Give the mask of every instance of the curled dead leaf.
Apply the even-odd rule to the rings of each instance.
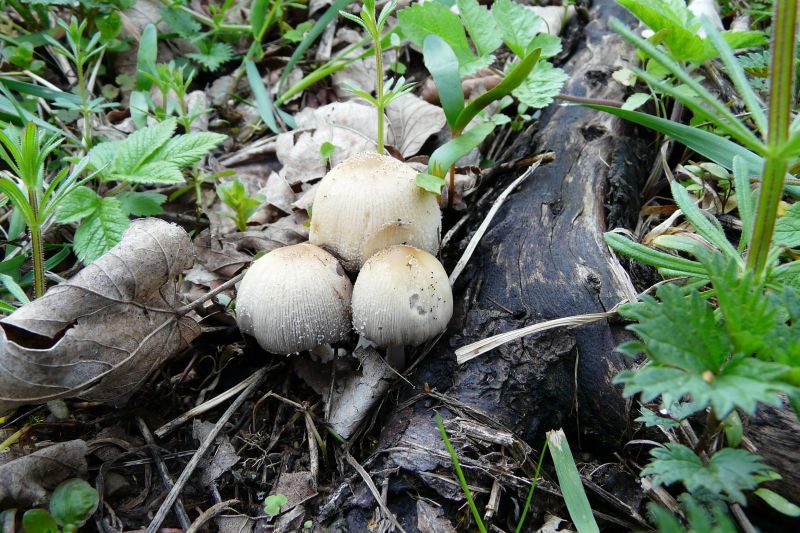
[[[44,296],[22,307],[0,322],[0,413],[21,405],[40,403],[59,398],[76,397],[119,404],[124,402],[157,367],[184,347],[199,334],[199,327],[193,319],[175,313],[179,303],[175,279],[195,262],[192,244],[186,232],[179,226],[157,219],[142,219],[133,222],[120,243],[68,281],[50,288]]]

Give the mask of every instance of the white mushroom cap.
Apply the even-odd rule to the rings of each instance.
[[[255,337],[261,347],[271,353],[288,354],[311,349],[321,344],[337,342],[345,338],[350,330],[350,305],[352,285],[344,270],[332,255],[318,247],[307,243],[303,243],[277,249],[256,260],[246,273],[239,287],[237,297],[237,322],[241,331]]]
[[[441,263],[428,252],[409,246],[398,245],[382,250],[370,258],[363,266],[354,285],[352,298],[353,324],[357,332],[380,347],[403,345],[417,346],[434,337],[445,330],[453,312],[453,296],[448,277]]]
[[[325,247],[338,256],[347,270],[357,271],[365,261],[375,253],[391,245],[400,244],[412,245],[432,253],[437,253],[440,241],[441,215],[436,195],[422,189],[416,185],[416,171],[407,165],[391,157],[369,152],[350,157],[331,170],[321,181],[314,200],[309,239],[311,243]]]

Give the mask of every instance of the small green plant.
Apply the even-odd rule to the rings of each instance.
[[[173,60],[166,64],[156,64],[150,72],[143,72],[144,76],[150,80],[158,89],[161,94],[161,103],[157,106],[150,98],[149,103],[154,112],[155,117],[159,120],[163,120],[175,115],[179,124],[185,132],[189,132],[193,122],[208,111],[204,109],[189,109],[186,98],[194,76],[194,72],[187,72],[186,65],[177,66]]]
[[[459,15],[436,1],[413,5],[399,13],[400,28],[410,41],[422,47],[425,65],[432,75],[451,132],[452,140],[438,148],[431,156],[427,173],[418,174],[417,181],[422,188],[438,194],[446,183],[445,174],[449,169],[449,202],[453,198],[456,161],[482,143],[498,124],[509,122],[509,117],[498,115],[489,119],[484,117],[480,124],[472,126],[473,121],[491,104],[498,102],[508,105],[512,94],[524,108],[540,108],[549,105],[560,90],[568,76],[545,60],[561,51],[560,38],[540,32],[545,28],[541,18],[524,6],[509,0],[496,0],[490,11],[475,0],[458,0]],[[462,77],[493,64],[495,60],[494,54],[504,43],[517,59],[510,62],[505,72],[494,71],[503,78],[497,86],[467,103],[462,88]]]
[[[391,0],[385,4],[380,13],[376,12],[375,0],[364,0],[359,17],[343,11],[339,12],[342,16],[356,23],[364,29],[372,42],[376,63],[376,93],[374,97],[366,91],[352,85],[348,85],[348,90],[363,99],[371,103],[377,109],[377,153],[384,154],[385,117],[384,112],[387,106],[394,100],[412,90],[414,84],[406,83],[402,76],[385,84],[384,79],[383,52],[384,28],[389,17],[397,6],[397,0]]]
[[[42,233],[57,208],[61,207],[69,196],[84,182],[91,178],[79,179],[88,163],[88,159],[84,158],[70,171],[70,167],[65,167],[48,182],[45,180],[47,159],[58,147],[62,141],[54,136],[47,136],[39,131],[34,124],[30,123],[21,131],[8,128],[0,133],[0,157],[8,165],[9,170],[0,171],[0,190],[12,204],[29,231],[33,269],[34,296],[39,297],[45,293],[45,259]]]
[[[82,479],[71,479],[60,484],[53,492],[48,510],[42,509],[31,509],[23,515],[22,524],[26,533],[75,533],[89,520],[96,510],[99,504],[99,497],[97,491]]]
[[[135,132],[123,140],[98,144],[88,155],[89,166],[97,172],[101,182],[117,182],[116,186],[103,196],[88,187],[79,187],[67,196],[57,212],[57,221],[61,223],[81,223],[75,232],[74,250],[79,259],[87,263],[92,261],[118,243],[129,224],[129,216],[148,216],[162,213],[161,205],[167,198],[163,195],[149,191],[136,190],[143,185],[183,184],[185,180],[181,169],[196,163],[225,138],[224,135],[208,132],[197,132],[174,136],[177,123],[173,117],[160,123]]]
[[[103,98],[92,99],[89,91],[87,74],[89,73],[92,61],[99,61],[99,57],[106,48],[106,44],[101,43],[101,33],[95,33],[87,40],[84,35],[88,23],[84,20],[79,23],[74,16],[68,24],[59,18],[58,23],[66,32],[66,46],[47,34],[42,35],[54,49],[74,65],[77,78],[77,84],[76,89],[80,98],[80,104],[76,105],[67,100],[58,101],[62,107],[79,111],[83,118],[83,148],[88,151],[92,146],[92,139],[91,118],[92,114],[115,104],[105,102]]]
[[[284,494],[278,493],[266,497],[264,503],[264,507],[265,513],[271,516],[279,515],[282,507],[287,504],[288,500]]]
[[[335,150],[335,146],[330,142],[326,141],[327,142],[322,143],[320,147],[320,154],[326,163],[326,165],[330,167],[332,158],[334,154]]]
[[[264,196],[258,195],[248,196],[247,192],[241,180],[235,179],[218,185],[216,191],[220,200],[234,212],[229,216],[234,222],[239,231],[246,231],[249,218],[253,215],[264,201]]]

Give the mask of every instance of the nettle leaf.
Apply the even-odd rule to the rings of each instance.
[[[501,31],[506,45],[519,57],[524,57],[530,48],[531,43],[538,33],[543,22],[541,18],[528,8],[511,0],[496,0],[492,6],[491,13]]]
[[[101,205],[90,217],[86,218],[77,230],[74,237],[73,248],[79,259],[86,264],[90,263],[117,244],[121,239],[130,222],[120,203],[115,197],[103,198]]]
[[[56,221],[63,224],[79,221],[89,216],[99,208],[101,200],[94,190],[85,186],[79,186],[69,193],[60,203],[56,215]]]
[[[553,67],[549,62],[539,61],[527,77],[512,93],[519,101],[534,109],[544,108],[552,103],[555,96],[559,94],[569,76],[562,69]]]
[[[541,33],[532,40],[528,48],[530,50],[538,48],[541,49],[540,57],[546,59],[554,56],[562,51],[562,43],[560,37],[546,33]]]
[[[655,448],[650,452],[654,458],[642,472],[642,476],[652,476],[654,485],[668,485],[678,482],[682,483],[690,493],[716,497],[725,497],[730,501],[746,505],[745,491],[753,490],[758,484],[758,477],[771,475],[772,471],[763,461],[761,457],[743,449],[725,448],[715,453],[706,466],[695,452],[682,444],[668,443],[662,448]]]
[[[225,139],[226,135],[210,132],[193,132],[188,134],[180,135],[173,137],[148,159],[152,161],[161,161],[171,163],[181,168],[186,167],[198,162]]]
[[[633,347],[647,354],[650,362],[637,371],[623,371],[614,381],[625,384],[625,395],[641,394],[641,400],[646,403],[660,397],[663,405],[669,406],[687,396],[690,400],[685,415],[699,411],[711,405],[720,419],[725,418],[735,407],[752,414],[759,403],[780,406],[780,394],[793,392],[793,387],[780,382],[790,368],[782,364],[760,360],[740,354],[731,356],[734,347],[725,329],[716,322],[713,308],[695,291],[689,291],[688,295],[671,283],[660,288],[657,294],[659,300],[645,296],[640,303],[623,307],[619,313],[639,322],[628,327],[643,339],[644,343],[638,343]]]
[[[129,215],[138,216],[150,216],[162,214],[163,212],[162,204],[167,200],[167,196],[165,195],[149,191],[124,191],[114,196],[120,203],[122,210]]]
[[[776,221],[773,239],[774,244],[780,246],[785,246],[789,248],[795,248],[800,247],[800,202],[796,202],[789,207],[785,214]]]
[[[503,35],[499,27],[487,8],[480,5],[477,0],[457,0],[457,5],[464,25],[477,51],[479,56],[487,56],[499,48],[503,42]]]
[[[418,46],[422,46],[426,35],[435,34],[449,44],[458,58],[461,65],[466,65],[476,59],[467,39],[460,17],[438,2],[427,2],[423,4],[415,4],[408,8],[398,12],[398,20],[402,32],[410,41]]]

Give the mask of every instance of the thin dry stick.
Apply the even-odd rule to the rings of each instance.
[[[235,276],[217,287],[199,298],[191,302],[190,303],[175,310],[175,315],[182,316],[194,310],[201,304],[227,289],[233,286],[241,280],[244,276],[244,272]]]
[[[405,529],[400,525],[395,516],[389,509],[381,497],[381,495],[374,482],[369,474],[352,456],[349,452],[345,452],[345,458],[350,465],[357,471],[371,492],[382,511],[400,532],[405,533]]]
[[[309,468],[316,488],[318,482],[319,468],[319,454],[318,445],[316,439],[314,424],[308,411],[305,412],[305,419],[307,434],[309,445]]]
[[[257,377],[256,373],[253,375],[217,396],[189,410],[163,425],[154,432],[157,437],[162,438],[175,429],[193,418],[202,414],[210,410],[234,396],[242,390],[249,386]]]
[[[541,161],[536,161],[520,176],[511,183],[497,198],[487,214],[486,217],[468,244],[464,252],[449,277],[450,283],[452,286],[466,266],[478,244],[487,230],[492,220],[506,199],[516,187],[531,175],[539,165]]]
[[[493,349],[506,343],[528,335],[560,327],[566,327],[571,328],[603,320],[615,315],[617,307],[616,305],[611,311],[599,313],[593,313],[560,318],[531,325],[526,327],[496,335],[465,346],[456,350],[457,364],[463,364]]]
[[[211,519],[219,514],[223,511],[240,502],[238,501],[240,500],[233,499],[221,502],[215,504],[205,511],[194,521],[189,528],[185,529],[185,533],[196,533],[202,530],[201,528]]]
[[[241,405],[255,390],[261,383],[266,375],[266,368],[261,368],[252,375],[249,385],[234,401],[223,414],[199,446],[195,454],[184,469],[177,481],[165,498],[153,519],[146,529],[146,533],[156,533],[160,527],[178,495],[182,491],[188,480],[201,461],[224,426],[230,418]]]
[[[150,453],[161,478],[165,488],[169,491],[173,488],[174,483],[163,459],[156,449],[156,443],[152,433],[142,418],[137,416],[136,419],[137,424],[146,442],[149,446]],[[180,498],[176,498],[173,509],[177,519],[184,531],[190,528],[191,522]]]

